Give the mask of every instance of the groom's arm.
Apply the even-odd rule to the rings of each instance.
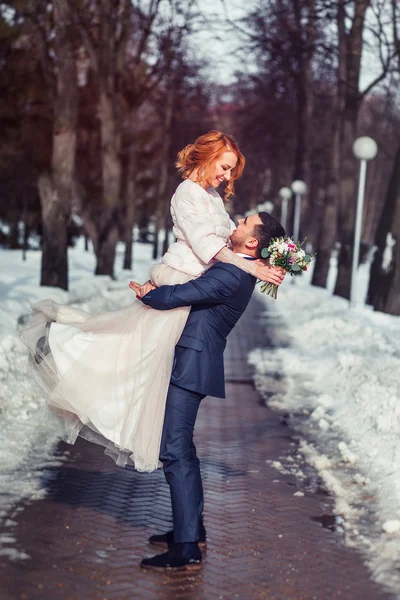
[[[200,277],[184,284],[169,286],[162,286],[151,291],[141,299],[147,305],[159,310],[166,310],[179,307],[196,305],[201,304],[219,304],[224,302],[235,293],[240,284],[240,273],[236,266],[216,263],[216,265],[207,271]]]

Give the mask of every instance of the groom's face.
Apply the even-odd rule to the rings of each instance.
[[[245,218],[238,220],[238,224],[236,229],[231,235],[232,248],[244,246],[252,247],[256,247],[258,243],[254,236],[254,229],[255,225],[263,224],[258,214],[252,214]]]

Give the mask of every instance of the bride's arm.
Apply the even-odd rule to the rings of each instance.
[[[215,234],[215,223],[210,213],[207,209],[204,198],[205,190],[200,189],[193,188],[190,193],[180,191],[176,193],[174,201],[175,217],[177,224],[194,252],[204,264],[208,264],[214,259],[219,261],[233,264],[261,280],[270,282],[278,285],[283,281],[284,271],[278,267],[274,267],[253,261],[250,261],[238,256],[228,248],[225,240]]]
[[[244,271],[249,273],[258,279],[279,285],[282,283],[284,276],[284,271],[279,267],[273,267],[267,264],[256,261],[247,260],[244,258],[239,256],[235,253],[225,246],[214,257],[216,260],[227,263],[233,264]]]

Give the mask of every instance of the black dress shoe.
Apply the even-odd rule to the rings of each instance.
[[[149,539],[149,543],[155,546],[164,548],[168,548],[174,542],[173,535],[173,531],[169,531],[163,534],[158,534],[152,535]],[[207,544],[206,535],[206,531],[203,524],[200,527],[200,533],[199,538],[197,541],[200,548],[205,548]]]
[[[160,569],[183,570],[200,570],[202,565],[202,557],[201,552],[197,543],[172,543],[168,551],[162,554],[142,560],[140,566],[145,569]]]

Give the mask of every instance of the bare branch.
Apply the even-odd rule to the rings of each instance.
[[[69,3],[70,13],[74,23],[78,30],[87,53],[91,62],[91,65],[94,71],[98,74],[99,72],[99,61],[97,52],[92,38],[90,34],[87,25],[82,18],[82,14],[85,10],[85,6],[81,9],[77,8],[75,0],[65,0]]]

